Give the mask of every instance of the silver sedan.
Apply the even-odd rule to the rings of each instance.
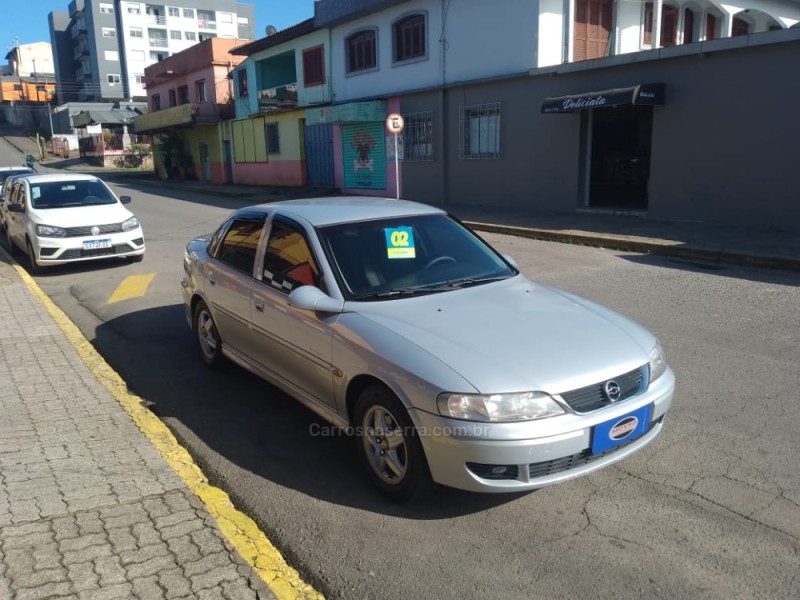
[[[642,449],[659,435],[673,398],[675,379],[656,338],[643,327],[598,304],[525,278],[510,257],[501,256],[483,240],[440,209],[408,201],[355,197],[336,197],[258,205],[237,210],[213,234],[192,240],[185,249],[182,289],[186,315],[203,361],[211,368],[228,359],[271,382],[321,416],[330,426],[311,425],[309,436],[352,433],[369,477],[389,498],[405,502],[433,488],[433,483],[479,492],[515,492],[535,489],[590,473]]]

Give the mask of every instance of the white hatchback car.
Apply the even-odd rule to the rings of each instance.
[[[103,181],[94,176],[77,174],[48,174],[21,177],[17,179],[3,205],[6,243],[12,253],[18,247],[26,251],[32,272],[40,272],[41,267],[113,257],[121,257],[133,262],[141,261],[145,251],[144,237],[139,220],[123,205],[132,201],[129,196],[117,197]]]

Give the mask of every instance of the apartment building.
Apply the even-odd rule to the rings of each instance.
[[[51,41],[54,55],[56,76],[59,83],[59,102],[96,100],[101,101],[142,100],[146,98],[144,75],[146,67],[210,38],[221,38],[250,40],[254,38],[254,9],[252,5],[230,0],[171,0],[167,3],[139,2],[124,0],[72,0],[66,12],[51,12],[49,16]]]

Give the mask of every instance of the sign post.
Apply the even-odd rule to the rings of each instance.
[[[386,127],[390,133],[394,134],[394,148],[395,168],[396,190],[396,199],[400,198],[399,160],[397,135],[402,132],[404,127],[404,118],[398,113],[391,113],[386,120]]]

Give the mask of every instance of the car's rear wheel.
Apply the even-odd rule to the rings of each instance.
[[[201,300],[197,304],[194,311],[193,326],[197,346],[202,360],[208,367],[215,368],[221,365],[223,360],[222,349],[222,341],[220,337],[214,320],[205,302]]]
[[[35,251],[29,239],[26,243],[27,247],[27,251],[29,266],[29,272],[32,274],[40,274],[43,272],[43,268],[38,264],[36,257]]]
[[[432,482],[425,455],[416,430],[405,408],[394,394],[381,385],[367,387],[360,395],[355,406],[355,421],[358,425],[357,440],[360,455],[370,479],[390,499],[397,502],[407,502],[430,491]]]

